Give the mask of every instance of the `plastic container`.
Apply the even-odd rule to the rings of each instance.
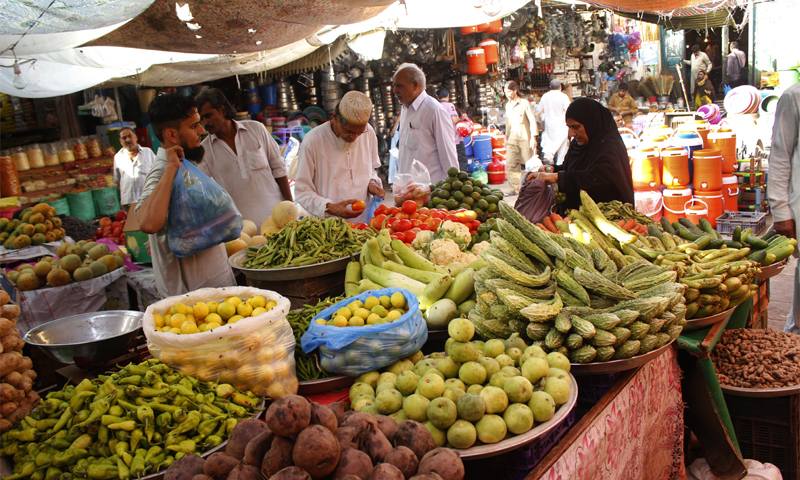
[[[492,159],[494,160],[488,165],[487,173],[488,173],[489,184],[501,184],[505,181],[505,177],[506,173],[505,164],[501,162],[496,159]]]
[[[717,218],[724,213],[724,199],[722,190],[712,191],[704,191],[696,190],[694,193],[694,198],[702,201],[707,205],[708,213],[708,219],[712,226],[712,227],[716,227]]]
[[[723,187],[722,191],[724,199],[724,204],[723,211],[738,211],[738,195],[739,191],[738,186],[738,178],[734,175],[723,175]]]
[[[714,148],[712,147],[711,147],[708,140],[708,136],[711,131],[709,128],[705,127],[698,127],[697,132],[703,140],[703,148],[705,149]]]
[[[486,62],[485,52],[483,48],[475,47],[467,51],[468,69],[468,75],[477,75],[486,73],[488,69]]]
[[[694,170],[693,185],[696,190],[709,191],[719,191],[722,187],[722,155],[719,150],[705,149],[695,151],[693,156],[694,162]]]
[[[634,190],[647,191],[657,190],[661,184],[659,157],[658,152],[652,148],[647,148],[633,152],[631,159],[631,169],[632,173]]]
[[[663,215],[665,217],[672,223],[677,221],[685,216],[685,210],[687,203],[691,201],[692,197],[692,191],[688,188],[668,188],[662,192],[664,210]]]
[[[501,133],[496,133],[491,136],[491,144],[493,149],[500,149],[505,147],[505,136]]]
[[[496,41],[492,39],[488,39],[479,43],[479,47],[483,48],[485,55],[485,60],[486,64],[491,64],[498,63],[499,59],[498,50],[498,45]]]
[[[261,112],[261,103],[259,100],[258,102],[254,102],[250,103],[247,104],[247,109],[248,113],[252,114],[256,114]]]
[[[260,90],[262,101],[262,105],[267,106],[276,106],[277,100],[276,85],[261,85]]]
[[[473,145],[474,158],[477,160],[484,160],[489,161],[492,157],[492,150],[491,135],[480,135],[475,137],[474,136]]]
[[[763,212],[726,212],[717,219],[717,232],[723,234],[732,234],[737,226],[741,226],[743,230],[751,227],[756,234],[761,232],[766,226],[766,221],[767,213]]]
[[[466,137],[464,137],[463,141],[465,150],[465,154],[470,157],[474,155],[473,149],[474,137],[470,136]]]
[[[467,35],[475,33],[479,32],[478,31],[478,27],[473,25],[474,26],[466,26],[460,27],[460,34],[463,35]]]
[[[10,150],[10,155],[14,162],[16,166],[17,172],[25,171],[30,170],[31,167],[27,156],[26,152],[23,151],[22,147],[15,147]]]
[[[491,22],[489,22],[489,27],[486,32],[490,34],[494,34],[501,33],[503,30],[503,23],[502,19],[498,19]]]
[[[694,152],[703,148],[703,139],[694,131],[687,132],[680,132],[676,134],[671,143],[673,147],[682,147],[686,149],[689,154],[688,160],[688,166],[690,174],[690,182],[692,179],[694,174],[693,163],[693,156]]]
[[[705,202],[697,198],[693,198],[684,205],[685,210],[684,217],[696,225],[698,225],[701,218],[708,220],[708,215],[709,211],[708,206]]]
[[[477,32],[479,33],[488,31],[490,27],[490,23],[483,23],[475,26]]]
[[[45,166],[56,166],[60,165],[58,153],[55,143],[41,145],[43,154]]]
[[[685,148],[679,147],[666,148],[661,151],[662,173],[662,183],[668,187],[675,187],[688,185],[690,178],[688,163],[689,154]]]
[[[654,221],[659,222],[663,214],[663,197],[661,192],[657,190],[652,191],[634,191],[635,206],[636,210],[648,216]]]
[[[46,166],[42,149],[38,144],[31,144],[26,147],[26,153],[30,167],[34,169],[43,168]]]
[[[708,140],[709,148],[718,150],[722,153],[723,159],[722,174],[730,174],[734,172],[737,164],[736,146],[737,142],[736,134],[729,129],[721,129],[708,135]]]

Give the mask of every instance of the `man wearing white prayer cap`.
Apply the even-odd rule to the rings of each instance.
[[[376,134],[368,122],[372,111],[372,103],[366,93],[351,91],[344,95],[334,112],[332,120],[314,129],[304,136],[297,158],[298,165],[295,188],[296,201],[311,214],[317,217],[334,216],[345,218],[354,223],[366,222],[368,213],[359,205],[352,205],[359,199],[368,207],[373,195],[382,198],[385,194],[376,171],[380,164]]]

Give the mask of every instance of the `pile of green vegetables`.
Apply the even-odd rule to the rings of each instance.
[[[304,352],[301,345],[301,339],[303,335],[309,327],[312,319],[324,309],[345,299],[345,295],[339,297],[327,298],[314,305],[305,305],[301,308],[288,313],[286,318],[292,328],[296,342],[295,351],[296,374],[299,381],[303,381],[314,380],[331,376],[319,366],[315,355]]]
[[[287,268],[304,266],[338,259],[358,252],[366,240],[374,236],[374,232],[368,229],[362,230],[355,229],[344,219],[331,217],[324,219],[306,217],[300,220],[292,221],[275,234],[271,235],[261,247],[248,247],[246,257],[242,264],[243,268],[258,269]]]
[[[121,480],[136,478],[165,469],[176,460],[189,453],[199,454],[219,445],[227,438],[240,420],[251,416],[258,399],[227,384],[204,382],[181,374],[154,359],[137,364],[131,364],[117,372],[99,376],[95,382],[85,379],[77,386],[68,385],[59,391],[50,392],[42,403],[13,429],[3,433],[0,439],[0,454],[14,461],[13,474],[4,479],[65,480],[84,478],[91,480]]]

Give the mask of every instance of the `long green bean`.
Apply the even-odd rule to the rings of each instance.
[[[329,377],[330,375],[319,367],[315,355],[305,353],[301,347],[301,338],[308,328],[313,317],[320,313],[324,309],[341,301],[347,297],[341,296],[342,297],[327,298],[314,305],[304,305],[302,308],[288,312],[287,319],[292,328],[296,342],[295,353],[296,373],[299,381],[312,380]]]

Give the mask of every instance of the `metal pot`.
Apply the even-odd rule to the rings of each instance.
[[[351,68],[349,72],[350,79],[352,80],[361,76],[362,73],[360,69],[356,68]]]
[[[364,73],[364,78],[371,79],[375,77],[374,73],[373,71],[368,69]]]
[[[340,73],[336,75],[336,80],[338,83],[345,84],[349,83],[349,78],[346,74],[342,73]]]

